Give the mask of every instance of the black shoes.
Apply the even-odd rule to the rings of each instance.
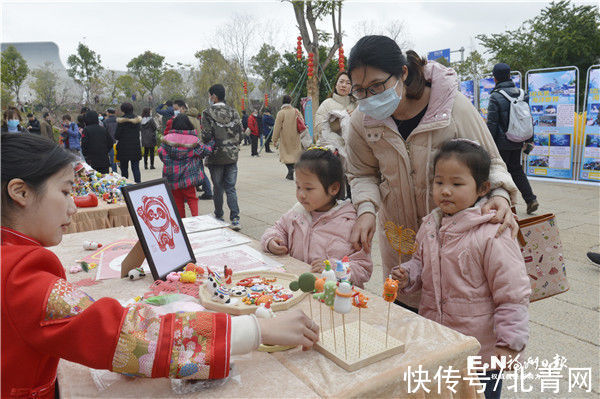
[[[600,253],[592,252],[587,252],[587,257],[594,263],[598,265],[600,265]]]
[[[527,203],[527,214],[531,215],[532,214],[538,209],[539,205],[538,201],[536,200],[530,201],[532,202]]]
[[[213,196],[212,195],[208,195],[205,193],[202,194],[202,195],[197,198],[200,200],[212,200],[213,198]]]

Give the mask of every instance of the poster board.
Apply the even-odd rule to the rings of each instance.
[[[600,65],[593,65],[588,69],[586,90],[584,131],[584,143],[582,151],[582,158],[579,176],[581,180],[586,180],[600,182]]]
[[[479,80],[479,112],[486,122],[487,120],[487,116],[490,96],[496,84],[495,84],[493,76],[488,76]],[[515,84],[516,88],[521,88],[521,74],[517,71],[511,73],[511,79]]]
[[[577,95],[577,70],[573,69],[527,71],[527,81],[529,96],[529,103],[533,119],[534,129],[534,142],[535,146],[527,158],[526,173],[531,176],[547,177],[569,179],[574,178],[573,166],[574,131]]]
[[[474,80],[470,79],[472,80],[461,81],[460,84],[460,92],[465,95],[474,106],[475,106],[475,91]]]
[[[165,178],[123,187],[122,191],[142,249],[151,271],[155,280],[163,279],[171,272],[182,268],[189,262],[195,263],[195,258],[182,222],[174,203],[171,191],[167,188]]]

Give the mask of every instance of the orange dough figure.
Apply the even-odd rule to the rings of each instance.
[[[315,292],[323,292],[324,290],[325,279],[324,278],[320,278],[315,280]]]
[[[397,296],[397,292],[399,283],[398,281],[391,278],[391,277],[387,277],[384,284],[383,296],[384,300],[388,302],[394,302]]]

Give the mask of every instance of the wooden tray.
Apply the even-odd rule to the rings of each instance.
[[[388,335],[388,342],[386,348],[386,336],[385,331],[381,331],[369,324],[362,322],[360,327],[361,333],[361,348],[359,357],[358,343],[359,325],[358,321],[346,324],[345,328],[346,332],[346,351],[344,344],[344,334],[343,325],[336,325],[342,322],[337,316],[335,331],[335,343],[337,343],[337,350],[334,341],[334,336],[331,328],[325,328],[320,339],[315,345],[315,349],[347,371],[355,371],[374,363],[397,354],[404,353],[405,349],[404,343]]]
[[[203,283],[199,290],[199,299],[202,305],[207,309],[228,314],[235,315],[253,314],[257,310],[257,305],[248,305],[242,302],[240,297],[231,297],[238,299],[237,303],[233,305],[212,301],[211,296]],[[239,281],[246,278],[256,276],[268,278],[278,278],[274,284],[279,284],[289,291],[289,282],[299,279],[297,275],[279,272],[265,271],[256,271],[254,272],[245,272],[235,273],[231,276],[233,284],[229,286],[234,286]],[[294,297],[284,302],[273,302],[270,307],[274,312],[288,309],[302,301],[307,294],[301,291],[292,292]]]

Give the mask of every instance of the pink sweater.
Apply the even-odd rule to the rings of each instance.
[[[261,242],[264,251],[268,252],[268,243],[274,238],[279,238],[288,249],[290,256],[310,264],[315,260],[336,259],[341,259],[345,256],[350,256],[351,282],[355,285],[362,288],[365,282],[369,280],[372,272],[373,266],[370,255],[361,250],[356,252],[350,243],[350,235],[357,218],[357,214],[351,202],[345,201],[339,203],[314,222],[310,213],[306,211],[300,203],[296,203],[293,208],[281,217],[274,226],[266,230],[262,237]]]
[[[495,346],[502,346],[522,352],[529,338],[528,307],[531,290],[522,255],[516,240],[511,238],[509,228],[500,237],[494,238],[499,225],[488,223],[494,214],[481,215],[481,207],[477,205],[450,216],[444,216],[439,208],[425,217],[417,235],[418,249],[411,260],[401,265],[409,271],[409,285],[402,291],[409,292],[422,289],[419,314],[467,335],[476,337],[481,345],[480,354],[484,363],[489,361]]]

